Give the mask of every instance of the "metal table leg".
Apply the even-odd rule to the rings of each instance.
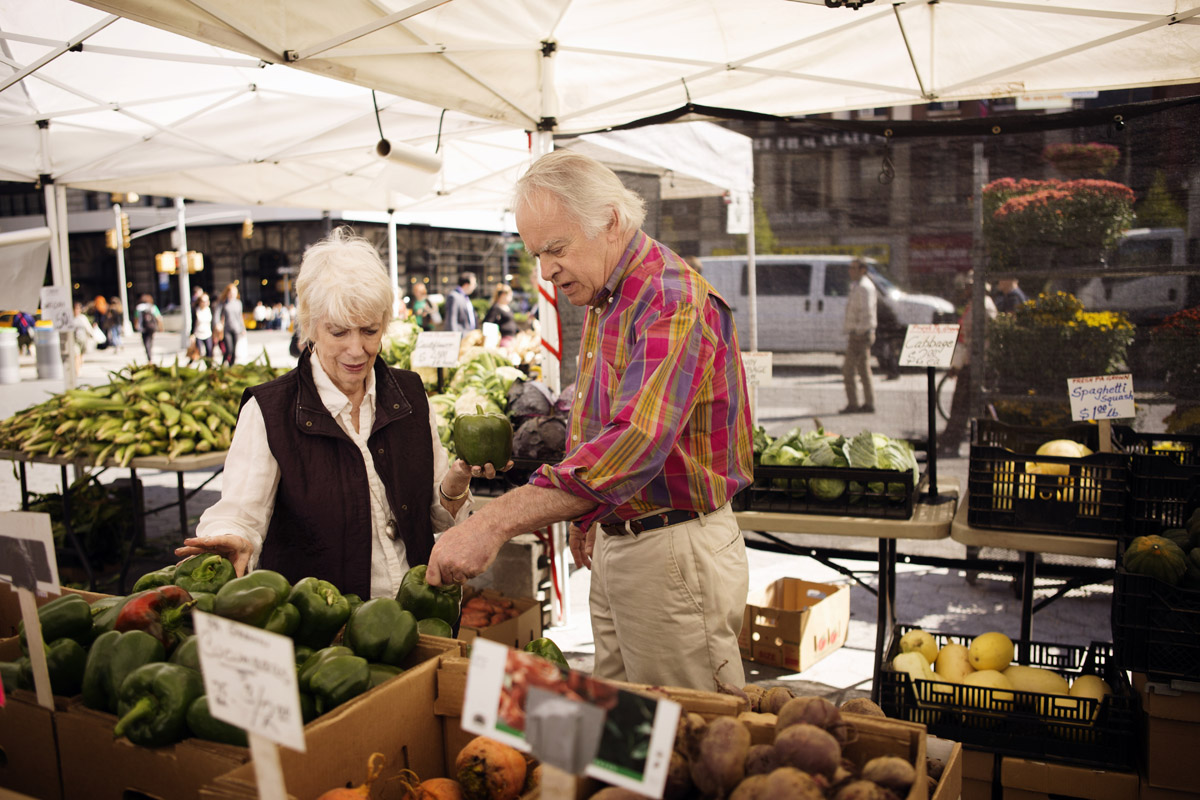
[[[888,636],[893,626],[895,591],[895,539],[879,539],[879,546],[876,635],[875,653],[871,694],[872,702],[880,703],[881,687],[880,675]]]
[[[139,545],[145,541],[145,529],[144,498],[135,468],[131,467],[130,472],[133,513],[133,531],[125,553],[119,578],[118,589],[118,594],[125,594],[129,570],[135,550]]]
[[[67,465],[61,465],[62,495],[63,523],[66,535],[79,557],[87,578],[89,589],[94,591],[96,587],[95,576],[87,553],[73,530],[70,498],[71,492],[71,485],[68,481]]]
[[[22,511],[28,511],[29,506],[28,499],[27,477],[26,470],[26,463],[23,461],[18,461],[19,476],[21,496],[21,507]]]
[[[186,494],[184,484],[184,473],[181,471],[177,473],[177,491],[181,532],[182,538],[186,539],[189,533],[188,526],[188,520],[186,504]]]
[[[1023,555],[1022,590],[1021,623],[1021,640],[1027,642],[1031,641],[1032,632],[1033,594],[1035,580],[1036,560],[1036,553],[1027,550]],[[1027,665],[1029,658],[1028,650],[1023,650],[1019,657],[1019,663]]]

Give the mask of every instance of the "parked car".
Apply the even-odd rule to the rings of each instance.
[[[760,350],[779,352],[842,352],[846,345],[846,336],[842,328],[849,287],[848,265],[854,257],[845,255],[807,255],[764,255],[756,257],[758,344]],[[885,368],[897,358],[907,324],[956,322],[955,309],[950,302],[940,297],[908,293],[880,273],[874,260],[865,257],[869,276],[877,288],[877,340],[874,352]],[[702,257],[703,275],[732,306],[743,349],[749,349],[749,280],[746,256]]]
[[[1076,297],[1090,310],[1108,310],[1124,312],[1136,325],[1154,325],[1170,314],[1200,303],[1200,280],[1195,275],[1155,273],[1187,266],[1187,244],[1185,232],[1178,228],[1143,228],[1127,230],[1105,268],[1122,271],[1120,277],[1096,277],[1081,283],[1075,290]],[[1145,271],[1145,276],[1129,275],[1128,270]]]

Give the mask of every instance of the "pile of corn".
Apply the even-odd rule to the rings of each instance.
[[[135,457],[164,456],[171,460],[184,455],[229,449],[243,390],[270,380],[286,371],[258,361],[249,364],[200,370],[181,366],[131,365],[110,374],[112,382],[102,386],[71,389],[0,422],[0,449],[35,455],[76,459],[98,466],[109,464],[128,466]]]

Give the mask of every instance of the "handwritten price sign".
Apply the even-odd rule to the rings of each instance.
[[[1121,374],[1067,379],[1072,415],[1072,419],[1082,421],[1135,417],[1135,408],[1131,374]]]
[[[749,351],[741,353],[748,384],[757,386],[762,385],[771,380],[772,374],[773,353],[765,351]]]
[[[193,617],[210,711],[213,716],[269,740],[301,752],[305,752],[305,746],[292,639],[210,614],[194,613]]]
[[[416,345],[412,353],[410,362],[412,367],[454,367],[457,363],[462,335],[461,331],[442,331],[440,332],[423,332],[418,335]]]
[[[959,326],[955,324],[913,324],[908,326],[906,335],[899,359],[899,366],[946,368],[950,367],[958,337]]]

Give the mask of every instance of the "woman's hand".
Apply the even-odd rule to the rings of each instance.
[[[466,491],[472,478],[479,477],[494,479],[497,475],[512,468],[514,462],[510,461],[501,470],[497,470],[493,464],[489,463],[483,466],[473,466],[461,459],[456,459],[452,464],[447,474],[442,480],[442,490],[449,496],[457,496]]]
[[[193,538],[185,539],[183,546],[176,549],[174,554],[183,558],[205,553],[213,553],[223,556],[231,562],[238,577],[245,575],[253,549],[252,544],[242,536],[234,534],[224,534],[205,538]]]

